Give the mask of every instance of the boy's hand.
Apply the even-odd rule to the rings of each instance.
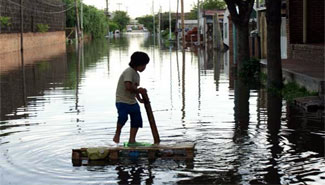
[[[137,90],[139,94],[143,94],[147,93],[147,90],[144,88],[138,88]]]

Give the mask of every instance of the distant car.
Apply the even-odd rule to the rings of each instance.
[[[132,28],[128,28],[127,31],[128,32],[132,32]]]
[[[115,30],[115,34],[120,34],[120,31],[119,30]]]

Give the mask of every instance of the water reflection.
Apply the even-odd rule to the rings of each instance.
[[[31,50],[24,50],[24,53],[17,52],[5,54],[2,54],[1,57],[5,65],[1,65],[1,72],[0,74],[1,78],[0,82],[1,96],[1,120],[25,118],[32,115],[26,112],[22,114],[19,108],[23,109],[28,105],[33,105],[35,100],[33,97],[38,96],[42,96],[47,89],[55,88],[64,78],[66,71],[66,63],[65,44],[48,47],[39,48],[38,52]],[[20,57],[12,57],[12,55],[18,56]],[[60,66],[56,64],[60,62]]]
[[[271,157],[269,162],[270,166],[266,169],[268,173],[265,176],[265,181],[271,184],[280,184],[281,182],[280,175],[278,169],[278,162],[277,162],[280,154],[282,153],[283,149],[280,145],[280,138],[279,134],[281,125],[282,107],[282,98],[280,95],[276,95],[269,92],[267,95],[267,111],[268,121],[267,119],[268,136],[267,140],[270,144],[269,148],[271,153]]]
[[[324,179],[324,128],[314,119],[312,114],[297,113],[286,104],[281,98],[268,95],[265,89],[250,89],[239,78],[234,78],[230,61],[224,58],[225,54],[206,49],[179,51],[174,47],[166,48],[157,46],[149,35],[128,34],[119,38],[105,39],[85,43],[77,47],[71,45],[59,47],[41,48],[40,52],[24,53],[23,65],[19,53],[4,58],[13,59],[11,64],[1,69],[0,175],[0,184],[20,184],[27,181],[31,184],[129,184],[133,183],[164,184],[289,184],[320,184]],[[137,50],[147,52],[150,56],[151,60],[145,72],[140,74],[142,85],[148,89],[154,113],[161,138],[164,143],[187,142],[196,143],[195,159],[190,163],[171,160],[159,160],[149,162],[145,159],[134,161],[121,161],[114,163],[91,163],[87,166],[75,167],[71,164],[71,149],[92,146],[110,146],[116,123],[116,111],[114,101],[117,78],[128,64],[130,55]],[[150,127],[144,119],[144,128],[139,131],[138,140],[146,142],[152,142]],[[127,128],[126,133],[122,134],[121,140],[128,140]]]

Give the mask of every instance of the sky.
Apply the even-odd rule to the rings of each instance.
[[[176,12],[177,6],[177,0],[108,0],[109,6],[109,10],[110,12],[118,10],[125,11],[127,11],[129,16],[132,18],[134,18],[146,15],[151,15],[152,13],[153,1],[154,3],[154,13],[158,13],[161,6],[162,12],[166,12],[169,11],[169,3],[170,1],[171,12]],[[92,5],[99,9],[103,9],[106,8],[106,0],[83,0],[84,4],[91,5]],[[192,8],[194,3],[197,3],[198,0],[183,0],[184,2],[184,10],[185,12],[189,12]],[[181,11],[180,6],[180,0],[179,1],[179,12]]]

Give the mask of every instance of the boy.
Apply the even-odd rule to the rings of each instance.
[[[115,136],[114,136],[113,140],[115,143],[119,143],[121,130],[124,125],[127,121],[129,114],[131,119],[131,126],[129,139],[129,143],[135,143],[136,133],[137,135],[138,128],[142,128],[142,120],[139,103],[138,105],[137,100],[141,103],[143,103],[143,99],[140,96],[140,94],[146,93],[146,89],[137,87],[140,85],[140,77],[138,71],[141,72],[145,71],[146,66],[149,62],[149,57],[146,53],[137,51],[132,54],[130,63],[128,68],[124,70],[119,79],[116,92],[116,105],[118,112],[118,118]]]

